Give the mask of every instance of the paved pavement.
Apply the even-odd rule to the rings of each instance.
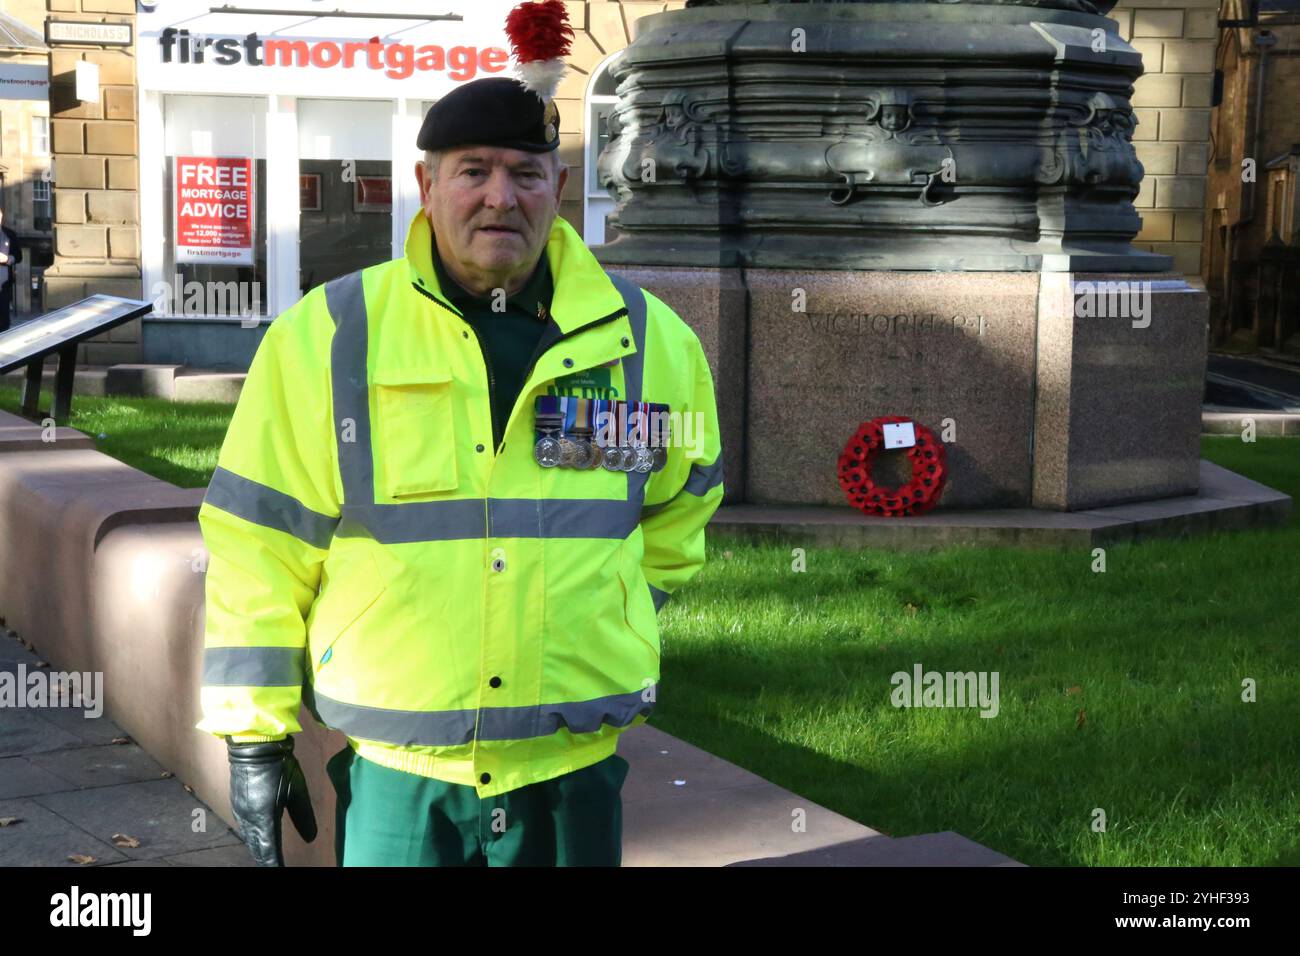
[[[1300,365],[1282,359],[1262,356],[1240,356],[1212,353],[1208,356],[1205,404],[1209,410],[1238,409],[1287,412],[1300,412]]]
[[[0,705],[0,824],[0,866],[252,866],[250,858],[237,835],[106,716],[87,717],[84,710],[73,706],[32,708]],[[0,671],[26,678],[51,670],[7,631],[0,629]]]
[[[238,835],[105,716],[89,719],[75,707],[0,707],[0,844],[0,866],[252,866]],[[618,751],[631,764],[624,788],[624,866],[1020,866],[1013,860],[950,831],[895,839],[809,801],[727,761],[647,725],[625,733]],[[0,674],[27,675],[51,670],[9,632],[0,627]]]

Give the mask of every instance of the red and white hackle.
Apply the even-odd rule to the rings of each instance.
[[[511,10],[506,19],[506,32],[517,64],[516,75],[523,85],[537,94],[545,104],[553,99],[566,70],[564,57],[568,55],[574,33],[569,23],[567,11],[562,0],[542,0],[522,3]]]

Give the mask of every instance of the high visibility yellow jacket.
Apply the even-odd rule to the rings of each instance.
[[[360,755],[392,768],[475,787],[483,798],[586,767],[614,753],[619,733],[644,721],[654,705],[660,672],[657,610],[704,565],[704,527],[724,495],[713,381],[698,338],[665,304],[623,279],[611,280],[569,224],[557,217],[546,248],[554,284],[550,319],[499,449],[492,448],[489,370],[472,329],[441,293],[432,265],[430,224],[422,211],[412,219],[403,256],[317,286],[270,325],[252,363],[199,516],[208,556],[201,730],[241,741],[277,739],[298,731],[301,702],[325,725],[341,730]],[[664,468],[647,473],[541,467],[534,458],[534,398],[594,369],[606,369],[617,398],[668,404],[675,431]]]

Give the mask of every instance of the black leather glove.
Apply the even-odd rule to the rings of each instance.
[[[281,843],[281,812],[287,808],[295,828],[306,842],[313,842],[317,833],[317,824],[301,767],[293,755],[292,736],[269,742],[237,743],[227,737],[231,772],[231,803],[234,814],[240,825],[241,836],[258,866],[284,866]]]

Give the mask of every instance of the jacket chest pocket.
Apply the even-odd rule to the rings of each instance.
[[[455,489],[458,485],[456,432],[451,377],[445,370],[390,369],[376,373],[372,387],[375,418],[373,436],[376,488],[381,497],[396,499],[412,498]]]

